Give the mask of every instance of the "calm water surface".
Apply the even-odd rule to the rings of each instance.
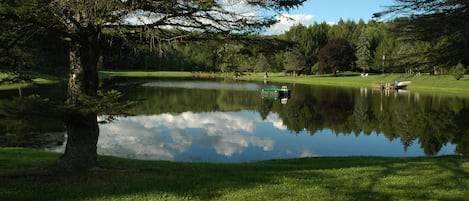
[[[100,125],[100,136],[98,144],[98,153],[131,158],[158,160],[212,162],[245,162],[269,159],[320,156],[414,156],[456,154],[467,154],[469,149],[469,100],[465,98],[430,96],[404,91],[374,91],[370,88],[366,89],[355,89],[298,85],[287,85],[292,91],[291,96],[283,100],[276,97],[262,97],[259,90],[266,87],[281,86],[281,84],[271,84],[201,80],[166,80],[150,79],[127,80],[115,79],[113,86],[126,94],[126,98],[139,101],[131,110],[132,116],[118,116],[115,121]],[[0,141],[1,146],[24,145],[63,151],[66,138],[65,133],[59,129],[49,131],[45,129],[42,133],[41,144],[13,142],[7,137]]]

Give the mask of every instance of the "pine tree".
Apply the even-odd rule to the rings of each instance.
[[[370,67],[371,62],[373,57],[370,48],[371,48],[370,39],[369,35],[367,34],[365,29],[363,29],[361,34],[360,35],[357,47],[356,55],[358,60],[357,62],[359,66],[363,69],[363,74],[367,73],[366,72]]]
[[[69,64],[68,87],[66,104],[79,107],[84,105],[83,97],[98,97],[99,78],[98,73],[98,62],[104,46],[110,44],[116,40],[146,40],[150,49],[156,49],[159,43],[178,40],[202,40],[212,38],[212,34],[221,33],[225,35],[234,34],[249,34],[256,33],[276,22],[274,16],[246,16],[244,11],[261,8],[272,11],[287,11],[300,5],[306,0],[254,1],[246,1],[243,5],[247,10],[239,10],[231,9],[235,1],[195,0],[172,1],[168,0],[100,0],[96,1],[78,0],[12,0],[8,1],[0,1],[0,26],[12,26],[6,30],[25,29],[46,32],[66,41],[69,47]],[[96,111],[86,112],[71,111],[64,115],[67,126],[68,138],[65,151],[59,162],[60,168],[68,170],[82,170],[92,168],[97,162],[97,144],[99,132]],[[28,37],[22,36],[13,40],[20,40]],[[22,31],[26,33],[35,33],[31,32]]]

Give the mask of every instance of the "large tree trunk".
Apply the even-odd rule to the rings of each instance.
[[[67,131],[68,137],[65,151],[60,160],[61,167],[72,171],[81,170],[85,170],[95,166],[97,161],[97,143],[99,134],[99,130],[97,122],[97,113],[81,112],[79,108],[82,107],[79,97],[84,95],[93,97],[97,95],[98,81],[98,77],[97,66],[99,54],[99,48],[97,45],[97,37],[87,36],[84,41],[70,41],[70,71],[69,75],[67,104],[76,105],[78,110],[72,112],[65,117],[65,123],[67,127]]]
[[[99,134],[99,130],[95,114],[89,114],[85,115],[76,113],[78,114],[73,115],[69,115],[66,123],[68,136],[66,147],[65,151],[60,160],[61,167],[67,169],[65,170],[74,171],[86,170],[95,166],[97,161],[97,143]]]

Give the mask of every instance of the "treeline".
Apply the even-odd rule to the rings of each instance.
[[[23,37],[12,34],[10,35],[0,34],[0,70],[17,73],[33,69],[33,70],[53,75],[62,75],[67,72],[69,63],[68,60],[68,47],[67,43],[47,34],[39,33],[29,35],[27,40],[16,40],[16,37]],[[9,30],[1,30],[7,32]]]
[[[445,45],[445,40],[433,41],[409,40],[400,30],[396,30],[396,23],[405,19],[398,19],[390,22],[340,20],[337,24],[317,23],[307,26],[299,24],[294,26],[284,34],[273,36],[226,37],[220,36],[193,41],[184,39],[168,41],[164,40],[130,40],[126,41],[118,40],[103,44],[99,65],[100,69],[115,69],[161,71],[165,70],[178,71],[241,72],[276,72],[283,71],[292,75],[307,74],[326,74],[346,71],[367,72],[397,72],[441,74],[451,72],[456,67],[464,69],[464,61],[453,60],[449,59],[443,62],[432,61],[431,53]],[[2,68],[31,69],[54,74],[67,72],[68,64],[67,43],[48,35],[40,34],[2,51],[0,62]],[[7,41],[11,40],[4,35],[0,39]]]
[[[147,44],[140,45],[136,48],[131,46],[112,50],[104,53],[104,67],[111,69],[168,70],[225,72],[245,72],[284,71],[293,75],[302,74],[315,74],[334,73],[340,71],[430,73],[435,74],[441,74],[449,72],[461,61],[455,60],[440,61],[436,62],[432,60],[430,53],[445,45],[445,41],[431,41],[409,40],[401,30],[396,30],[396,23],[402,19],[398,19],[390,22],[366,21],[340,20],[337,24],[317,23],[307,26],[299,24],[294,26],[284,34],[273,36],[257,36],[258,44],[252,44],[235,40],[212,40],[192,42],[179,41],[167,43],[159,43],[153,47]],[[272,40],[283,41],[282,45],[262,45],[264,40],[271,43]]]
[[[331,25],[324,23],[315,23],[307,27],[302,25],[298,25],[293,27],[284,34],[280,36],[284,39],[294,41],[300,44],[301,50],[307,59],[306,64],[310,73],[324,73],[327,64],[321,64],[322,59],[333,53],[323,52],[331,42],[337,39],[341,39],[346,40],[353,49],[353,55],[347,55],[350,57],[349,66],[340,66],[341,70],[348,70],[359,71],[357,70],[380,72],[401,72],[416,73],[421,72],[442,73],[453,66],[436,66],[431,64],[425,54],[430,51],[433,45],[429,42],[419,41],[408,41],[403,39],[397,32],[393,31],[394,22],[384,22],[370,21],[366,23],[362,20],[358,22],[347,20],[348,21],[340,20],[337,24]],[[335,60],[338,60],[347,54],[339,54]]]

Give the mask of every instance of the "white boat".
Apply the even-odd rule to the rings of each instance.
[[[394,83],[395,88],[400,88],[398,89],[403,88],[404,88],[408,86],[410,83],[411,85],[411,81],[407,81],[409,80],[405,81],[395,81],[395,85]]]

